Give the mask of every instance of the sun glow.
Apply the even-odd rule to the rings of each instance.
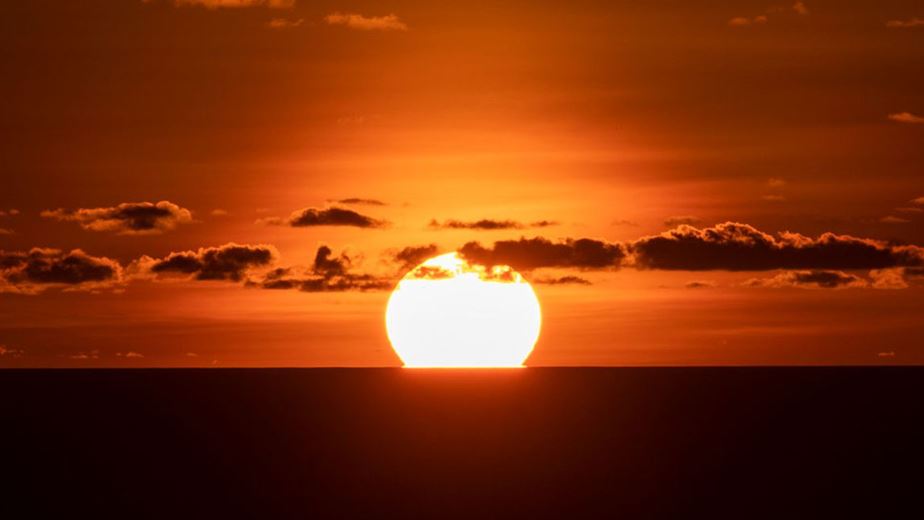
[[[406,367],[521,367],[537,341],[541,325],[541,310],[533,288],[518,273],[506,266],[485,267],[471,264],[456,253],[448,253],[428,260],[411,271],[401,280],[389,299],[386,314],[386,326],[389,340]]]

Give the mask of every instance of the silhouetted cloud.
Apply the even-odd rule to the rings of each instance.
[[[361,205],[382,206],[386,206],[386,203],[377,199],[361,198],[351,197],[353,198],[348,198],[336,200],[332,201],[334,202],[347,205]]]
[[[718,285],[715,282],[709,281],[696,280],[688,282],[684,285],[685,288],[692,289],[710,288],[714,288]]]
[[[809,271],[787,271],[770,278],[754,278],[745,282],[744,286],[755,287],[783,288],[787,287],[818,288],[832,289],[837,288],[861,288],[866,287],[870,284],[864,279],[855,275],[840,271],[826,270],[813,270]]]
[[[72,211],[61,209],[41,211],[41,217],[62,221],[76,222],[84,229],[94,231],[108,231],[123,235],[134,235],[157,234],[174,229],[178,224],[192,222],[192,216],[189,210],[168,201],[162,201],[155,203],[148,202],[122,203],[115,207],[83,208]]]
[[[518,240],[496,241],[492,247],[487,248],[476,242],[468,242],[459,251],[461,255],[470,261],[485,265],[507,265],[519,270],[529,270],[544,267],[569,267],[583,269],[616,268],[625,256],[624,248],[618,244],[607,243],[599,240],[583,238],[576,240],[569,239],[559,242],[553,242],[544,238],[536,237],[531,239],[523,238]]]
[[[336,226],[348,226],[364,228],[380,228],[388,226],[388,222],[376,219],[345,208],[333,207],[324,209],[306,208],[293,212],[288,219],[270,218],[257,220],[259,222],[274,225],[287,225],[293,227]]]
[[[110,287],[122,281],[122,269],[119,263],[109,258],[90,256],[78,248],[66,253],[60,250],[44,248],[34,248],[27,252],[12,252],[0,251],[0,293],[5,292],[28,294],[36,294],[48,288],[59,287],[71,290],[91,290]]]
[[[891,20],[887,21],[885,25],[890,28],[905,28],[924,27],[924,19],[915,17],[905,20]]]
[[[813,238],[795,233],[785,232],[775,237],[746,224],[727,222],[713,227],[701,229],[684,225],[658,235],[641,238],[626,246],[633,256],[633,265],[640,269],[754,271],[778,269],[871,269],[901,266],[916,266],[924,264],[924,248],[916,246],[894,245],[879,241],[829,233]]]
[[[909,124],[924,124],[924,117],[918,116],[908,112],[902,112],[898,113],[894,113],[887,116],[888,119],[895,122]]]
[[[221,246],[201,248],[195,251],[174,252],[161,259],[143,257],[133,264],[132,269],[137,276],[142,277],[147,275],[162,276],[186,277],[197,280],[215,280],[242,281],[250,269],[269,267],[277,256],[275,247],[267,245],[245,245],[229,243]]]
[[[664,220],[664,225],[672,228],[677,226],[684,225],[696,225],[702,222],[700,218],[693,216],[686,215],[682,216],[673,216],[668,218]]]
[[[537,221],[526,224],[511,220],[482,219],[475,221],[468,221],[448,220],[441,222],[434,219],[429,223],[429,227],[435,229],[459,229],[482,230],[502,230],[511,229],[542,228],[557,225],[556,222],[545,220]]]
[[[404,31],[408,29],[407,25],[399,19],[398,15],[392,14],[381,16],[365,16],[361,14],[351,13],[341,13],[335,12],[326,16],[324,20],[329,25],[342,25],[353,29],[362,30],[379,30],[386,31],[393,30]]]
[[[320,246],[317,250],[312,267],[301,273],[297,273],[295,268],[278,268],[268,272],[260,281],[249,281],[248,285],[261,287],[265,289],[284,290],[296,289],[305,292],[330,292],[387,290],[393,288],[394,280],[375,276],[370,274],[358,274],[350,271],[354,262],[347,254],[342,253],[338,256],[334,256],[333,251],[327,246]]]
[[[438,253],[439,249],[436,244],[430,244],[421,246],[409,246],[399,250],[390,253],[391,260],[399,265],[403,269],[411,269],[428,259],[434,257]]]
[[[20,210],[13,208],[6,210],[0,209],[0,217],[9,217],[16,216],[20,214]]]
[[[0,235],[10,235],[14,234],[14,231],[10,229],[6,228],[0,228]]]
[[[883,217],[879,219],[881,223],[894,224],[904,224],[912,222],[908,219],[891,215]]]
[[[584,278],[572,275],[566,275],[568,276],[556,277],[538,277],[530,281],[534,284],[553,285],[591,285],[590,281]]]

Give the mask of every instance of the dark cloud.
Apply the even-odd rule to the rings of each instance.
[[[56,249],[34,248],[27,252],[10,252],[0,251],[0,292],[8,292],[34,294],[50,287],[64,287],[72,289],[94,289],[112,286],[122,280],[122,268],[118,262],[104,257],[93,257],[78,249],[66,253]]]
[[[686,216],[673,216],[668,218],[664,220],[664,225],[672,228],[683,225],[697,225],[703,221],[696,216]]]
[[[728,222],[708,228],[700,229],[684,225],[659,235],[642,238],[626,245],[633,257],[635,266],[643,269],[756,271],[778,269],[872,269],[901,266],[924,266],[924,247],[895,245],[873,240],[826,233],[816,238],[788,232],[781,233],[775,237],[746,224]]]
[[[175,228],[178,224],[192,222],[192,215],[190,211],[168,201],[162,201],[155,203],[146,202],[124,203],[114,207],[90,208],[83,208],[72,211],[63,209],[41,211],[41,217],[62,221],[77,222],[83,229],[95,231],[108,231],[123,235],[133,235],[158,234]]]
[[[314,260],[313,269],[315,273],[329,276],[342,275],[348,270],[352,262],[349,256],[342,252],[340,256],[334,257],[331,249],[326,246],[320,246],[317,251]]]
[[[198,280],[217,280],[240,281],[244,279],[248,271],[252,269],[270,266],[276,257],[275,247],[265,245],[243,245],[231,243],[216,247],[201,248],[196,251],[174,252],[162,259],[153,259],[147,256],[138,261],[137,268],[142,274],[185,276]]]
[[[288,219],[271,218],[267,219],[262,219],[258,222],[276,225],[286,225],[294,227],[333,226],[348,226],[364,228],[380,228],[388,226],[388,222],[376,219],[345,208],[332,207],[327,209],[307,208],[293,212]]]
[[[459,251],[461,255],[470,261],[485,265],[507,265],[519,270],[528,270],[545,267],[567,267],[583,269],[617,268],[625,255],[624,248],[618,244],[607,243],[599,240],[583,238],[575,240],[569,239],[559,242],[553,242],[544,238],[536,237],[530,239],[522,238],[518,240],[498,241],[494,243],[493,247],[487,248],[476,242],[468,242]]]
[[[404,270],[413,268],[424,261],[437,255],[439,249],[436,243],[422,246],[409,246],[391,253],[391,260],[399,265]]]
[[[686,283],[684,287],[690,289],[715,288],[716,286],[715,282],[707,281],[696,280],[692,281]]]
[[[417,267],[407,275],[407,279],[416,279],[437,280],[453,278],[455,274],[451,271],[438,266],[422,266]]]
[[[347,205],[363,205],[380,206],[384,206],[388,205],[384,202],[376,199],[360,198],[349,198],[341,199],[333,201],[334,202]]]
[[[299,274],[295,268],[278,268],[268,272],[260,281],[250,281],[248,285],[261,287],[265,289],[286,290],[296,289],[305,292],[331,292],[387,290],[393,288],[394,280],[383,278],[368,274],[358,274],[349,271],[354,261],[344,253],[334,257],[333,251],[327,246],[321,246],[317,249],[312,267]]]
[[[791,287],[810,287],[830,289],[852,287],[866,287],[870,284],[864,279],[855,275],[840,271],[826,270],[812,270],[810,271],[787,271],[770,278],[754,279],[748,280],[744,285],[751,287],[772,287],[776,288]]]
[[[591,285],[590,281],[581,277],[570,275],[559,277],[539,277],[530,281],[535,284],[552,285]]]
[[[435,229],[459,229],[482,230],[502,230],[511,229],[542,228],[557,225],[555,221],[542,220],[526,224],[511,220],[482,219],[475,221],[468,221],[448,220],[441,222],[434,219],[429,223],[429,227]]]

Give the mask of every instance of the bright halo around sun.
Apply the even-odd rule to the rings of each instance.
[[[456,253],[449,253],[429,259],[412,270],[400,281],[390,297],[386,312],[386,328],[392,346],[406,367],[521,367],[537,341],[541,325],[540,305],[532,288],[516,271],[506,266],[485,267],[471,264]]]

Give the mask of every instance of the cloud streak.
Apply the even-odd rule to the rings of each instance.
[[[750,287],[785,288],[820,288],[827,289],[850,288],[866,288],[870,282],[858,276],[840,271],[826,270],[812,270],[810,271],[787,271],[770,278],[754,278],[747,281],[743,285]]]
[[[905,20],[893,20],[887,21],[885,25],[889,28],[905,28],[924,27],[924,19],[915,17]]]
[[[537,221],[526,224],[511,220],[482,219],[474,221],[447,220],[440,222],[434,219],[429,224],[430,229],[458,229],[481,230],[506,230],[511,229],[542,228],[558,225],[556,222],[545,220]]]

